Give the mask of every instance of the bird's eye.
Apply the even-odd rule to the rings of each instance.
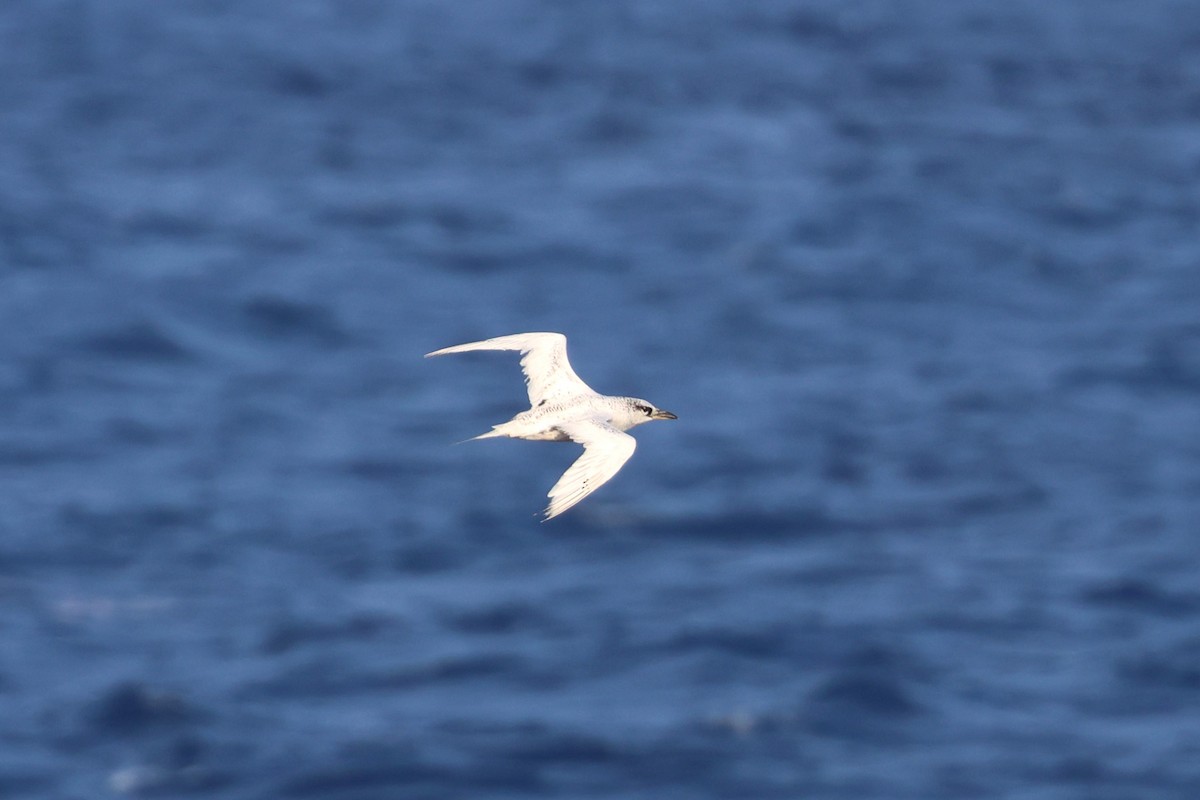
[[[638,405],[637,409],[642,412],[649,416],[652,414],[652,408],[648,406],[644,405]]]

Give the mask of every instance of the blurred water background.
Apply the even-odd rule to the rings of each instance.
[[[1192,0],[969,0],[615,0],[599,3],[522,0],[14,0],[0,5],[0,790],[4,798],[189,797],[240,798],[1039,798],[1194,800],[1200,792],[1200,9]],[[434,347],[525,330],[566,331],[577,371],[600,391],[646,396],[681,420],[639,429],[640,451],[615,480],[567,515],[542,526],[535,516],[576,447],[508,441],[449,446],[520,411],[525,398],[512,354],[421,360]]]

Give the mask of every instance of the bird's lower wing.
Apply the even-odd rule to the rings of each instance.
[[[531,406],[536,407],[544,402],[553,401],[582,394],[595,394],[594,390],[581,380],[573,370],[567,357],[566,338],[563,334],[550,332],[535,332],[509,335],[445,348],[428,353],[426,357],[480,350],[497,350],[520,351],[523,356],[520,362],[525,376]]]
[[[560,478],[548,493],[550,502],[544,513],[546,521],[559,515],[582,500],[611,479],[632,456],[636,448],[636,440],[631,436],[612,427],[606,423],[594,420],[587,420],[563,425],[559,428],[574,441],[584,445],[585,451]]]

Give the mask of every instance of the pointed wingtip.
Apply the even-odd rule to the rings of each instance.
[[[562,508],[555,510],[551,504],[545,508],[541,513],[544,515],[541,521],[543,523],[547,522],[563,513],[563,512],[568,509]]]

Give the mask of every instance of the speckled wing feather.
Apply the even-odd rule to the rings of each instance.
[[[544,402],[553,402],[574,396],[597,393],[578,377],[568,361],[565,335],[546,331],[503,336],[445,348],[426,354],[426,357],[480,350],[503,350],[520,351],[523,356],[520,363],[524,373],[531,406],[536,407]]]
[[[631,436],[614,428],[598,419],[576,421],[560,425],[559,429],[574,441],[586,447],[583,455],[573,463],[550,490],[548,496],[551,502],[545,510],[545,520],[550,519],[562,513],[585,498],[613,477],[632,456],[636,448],[636,440]]]

